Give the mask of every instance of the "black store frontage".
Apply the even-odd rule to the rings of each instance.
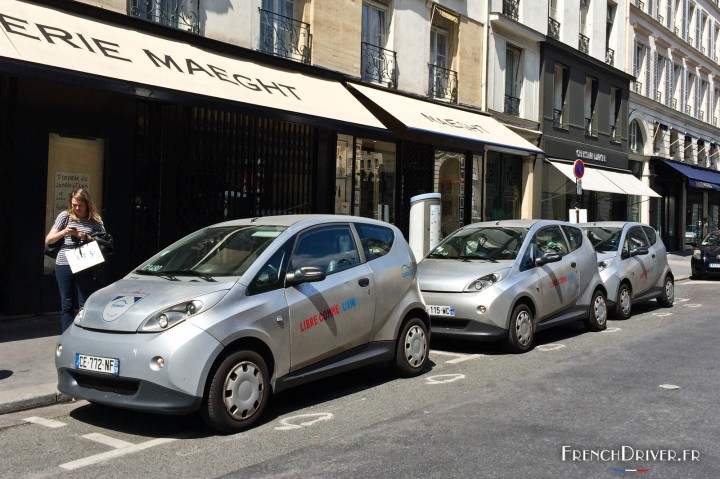
[[[0,235],[1,315],[17,315],[56,311],[59,306],[52,261],[41,254],[44,237],[59,211],[66,207],[69,192],[80,184],[89,188],[116,243],[116,252],[106,264],[108,280],[115,280],[166,245],[199,227],[232,218],[291,213],[332,212],[337,138],[343,135],[391,142],[389,131],[346,90],[339,76],[181,32],[80,4],[50,0],[40,3],[7,2],[0,5],[0,196],[5,206],[4,235]]]

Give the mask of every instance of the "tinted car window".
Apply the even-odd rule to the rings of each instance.
[[[644,226],[642,227],[647,236],[650,245],[654,245],[657,241],[657,234],[655,230],[652,227],[648,226]]]
[[[359,223],[355,223],[355,227],[361,239],[362,246],[366,257],[368,261],[381,257],[388,253],[392,246],[394,239],[393,231],[389,228],[377,225],[372,225]]]
[[[561,226],[566,235],[571,249],[573,251],[577,250],[582,244],[582,231],[578,228],[570,226]]]
[[[354,266],[359,263],[359,257],[353,236],[348,226],[331,226],[311,230],[302,234],[299,238],[291,263],[293,269],[309,266],[317,267],[325,271],[328,275]]]
[[[629,230],[623,247],[623,251],[629,252],[636,248],[649,246],[647,239],[641,227],[634,227]]]
[[[559,226],[547,226],[537,231],[534,238],[534,242],[540,253],[554,253],[563,255],[569,252],[568,246],[560,230]]]
[[[702,241],[702,245],[705,246],[720,246],[720,233],[715,232],[710,234]]]
[[[250,284],[248,290],[251,295],[273,290],[283,286],[291,249],[294,240],[290,240],[272,256],[262,268]]]
[[[587,229],[587,235],[596,251],[601,252],[608,252],[617,251],[620,245],[620,241],[622,234],[622,229],[614,227],[613,228],[607,227],[591,227]]]
[[[513,228],[497,226],[485,227],[464,228],[454,232],[446,238],[427,255],[431,258],[441,258],[454,259],[458,258],[500,260],[514,260],[517,256],[520,248],[527,232],[525,228]]]

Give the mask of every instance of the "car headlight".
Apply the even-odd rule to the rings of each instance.
[[[182,322],[189,317],[196,315],[203,310],[204,305],[202,301],[196,300],[183,302],[170,307],[156,313],[146,319],[141,325],[138,330],[140,332],[159,332],[169,329]]]
[[[509,270],[510,269],[502,271],[489,274],[476,279],[471,282],[465,287],[464,292],[478,292],[486,289],[497,283],[506,277]]]
[[[693,259],[697,259],[698,260],[702,259],[702,251],[698,249],[695,249],[693,252],[692,257]]]
[[[80,308],[77,313],[74,319],[74,324],[80,326],[82,326],[82,324],[84,316],[84,308]]]

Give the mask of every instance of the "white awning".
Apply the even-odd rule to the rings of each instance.
[[[620,194],[661,197],[648,187],[630,173],[616,172],[594,168],[585,164],[585,171],[582,180],[582,189],[587,190]],[[548,162],[570,180],[575,181],[572,164],[548,160]]]
[[[541,149],[489,116],[481,114],[424,101],[377,89],[355,84],[348,85],[356,90],[381,109],[411,130],[439,134],[467,139],[514,150],[523,153],[542,153]]]
[[[180,41],[172,40],[93,19],[72,15],[56,9],[15,0],[1,0],[0,5],[0,60],[7,59],[126,81],[134,85],[174,90],[223,99],[300,114],[331,119],[381,129],[386,129],[340,82],[266,66],[249,60],[214,52]]]

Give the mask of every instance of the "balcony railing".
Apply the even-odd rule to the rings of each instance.
[[[362,80],[380,84],[393,88],[397,88],[396,52],[389,50],[364,42],[361,43],[361,55],[362,69],[361,74]]]
[[[712,121],[713,126],[717,126],[718,124],[718,119],[717,117],[713,117],[713,123]]]
[[[616,125],[610,125],[610,141],[618,141],[617,138],[617,129]]]
[[[606,55],[605,60],[606,64],[613,66],[614,66],[614,50],[607,47],[606,51]]]
[[[563,122],[563,114],[562,110],[558,109],[554,109],[553,112],[553,127],[562,128],[564,127]]]
[[[685,108],[685,114],[691,116],[692,109],[691,105],[686,105]]]
[[[561,26],[560,22],[559,22],[553,18],[548,17],[548,36],[558,40],[560,39],[560,26]]]
[[[658,13],[657,17],[657,21],[661,24],[663,25],[665,24],[664,17]]]
[[[189,31],[199,35],[200,27],[198,17],[198,7],[196,2],[185,0],[132,0],[129,4],[129,15],[133,16],[174,28]]]
[[[687,38],[687,43],[690,43],[688,44],[693,45],[693,38],[689,36]]]
[[[643,1],[639,0],[635,0],[634,3],[636,7],[643,11],[645,10],[645,5]]]
[[[310,63],[310,25],[306,23],[266,10],[260,9],[260,40],[259,49],[263,52],[305,63]]]
[[[597,129],[595,126],[595,122],[593,118],[585,118],[585,134],[586,136],[595,137],[597,136]]]
[[[655,100],[661,103],[662,103],[662,91],[658,90],[655,93]]]
[[[504,108],[504,113],[514,116],[520,116],[519,108],[520,104],[520,99],[509,95],[505,95]]]
[[[517,21],[519,18],[519,0],[503,0],[503,14]]]
[[[700,121],[704,121],[704,112],[705,111],[701,110],[699,111],[698,112],[698,118]]]
[[[675,36],[679,36],[679,31],[678,27],[674,27],[674,31],[673,29]]]
[[[590,41],[589,37],[586,36],[582,34],[579,34],[579,50],[584,53],[588,54],[589,52],[589,45]]]
[[[429,78],[428,97],[435,98],[456,103],[458,99],[458,79],[457,72],[435,65],[429,63]]]
[[[671,101],[671,106],[672,108],[677,110],[677,99],[673,98]]]
[[[636,81],[632,83],[632,89],[635,93],[642,94],[642,82]]]

